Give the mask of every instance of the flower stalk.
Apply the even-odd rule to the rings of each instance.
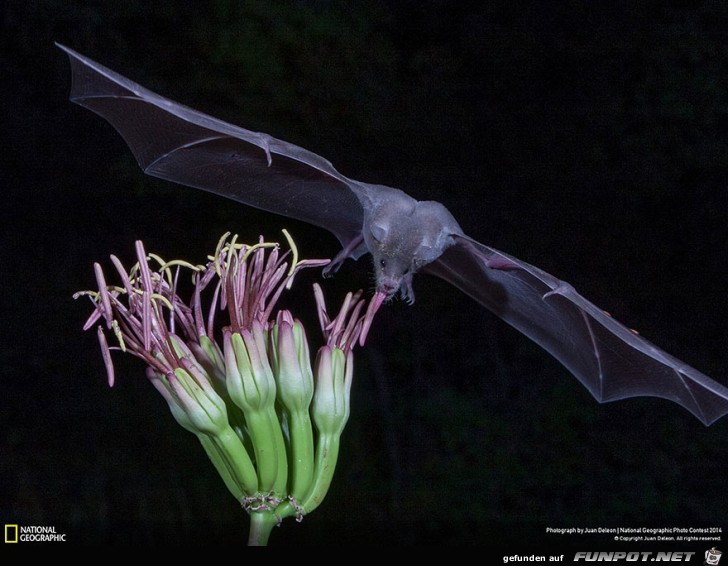
[[[310,364],[310,356],[304,328],[299,321],[294,321],[288,312],[283,311],[278,314],[277,320],[271,331],[272,363],[279,389],[278,397],[281,407],[281,420],[286,423],[288,458],[291,473],[290,498],[295,501],[302,501],[307,494],[313,481],[314,465],[314,443],[312,425],[309,409],[313,396],[314,382]]]
[[[276,386],[266,353],[266,339],[259,322],[254,321],[251,330],[246,329],[239,333],[232,333],[226,329],[224,337],[224,357],[228,370],[227,389],[233,402],[243,412],[248,431],[252,440],[258,472],[259,482],[258,489],[264,493],[284,493],[287,479],[287,463],[282,433],[275,410]]]
[[[310,512],[320,505],[327,493],[332,481],[338,457],[341,436],[350,413],[350,393],[353,370],[353,357],[350,350],[346,355],[342,349],[325,346],[319,352],[316,364],[317,382],[317,389],[312,408],[312,416],[318,432],[316,451],[315,474],[316,479],[310,494],[302,504],[303,508]]]
[[[114,255],[110,260],[121,283],[110,286],[100,264],[93,265],[98,289],[75,294],[90,296],[94,309],[83,329],[95,326],[110,387],[116,380],[111,353],[117,349],[142,359],[147,365],[146,377],[165,399],[176,422],[196,436],[227,488],[251,517],[248,545],[266,545],[272,528],[291,515],[299,521],[321,504],[331,484],[339,452],[341,435],[349,415],[354,345],[363,343],[383,297],[377,295],[367,304],[360,292],[347,295],[338,314],[332,318],[328,315],[320,286],[314,285],[315,302],[326,344],[317,351],[314,369],[304,326],[289,311],[275,311],[277,300],[302,268],[326,265],[326,260],[298,260],[296,246],[285,231],[291,250],[283,254],[277,245],[261,241],[253,245],[240,244],[236,236],[224,235],[205,265],[196,265],[180,260],[168,262],[146,251],[141,241],[136,243],[137,263],[128,271]],[[181,297],[180,273],[184,270],[192,274],[192,292],[189,301]]]

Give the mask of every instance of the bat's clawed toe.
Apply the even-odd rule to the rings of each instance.
[[[402,283],[400,287],[400,292],[402,297],[408,305],[414,304],[415,300],[415,296],[412,284],[412,274],[410,273],[404,277]]]
[[[338,263],[334,260],[324,267],[322,271],[323,278],[329,278],[333,277],[340,267],[342,263]]]

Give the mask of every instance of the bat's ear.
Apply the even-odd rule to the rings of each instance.
[[[389,225],[385,222],[380,221],[378,222],[372,222],[370,226],[370,232],[374,239],[380,242],[385,241],[386,237],[389,230]]]

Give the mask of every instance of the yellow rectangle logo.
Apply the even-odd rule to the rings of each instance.
[[[5,524],[4,537],[4,543],[18,543],[18,524]]]

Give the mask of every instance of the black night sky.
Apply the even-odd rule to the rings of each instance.
[[[54,526],[75,545],[175,546],[244,545],[248,518],[227,491],[194,438],[175,423],[137,360],[117,354],[117,386],[109,390],[94,333],[81,331],[91,305],[71,298],[74,292],[94,285],[92,265],[113,253],[130,262],[137,238],[164,257],[202,261],[228,229],[246,240],[279,239],[282,227],[291,231],[304,257],[332,257],[340,246],[327,231],[142,175],[122,139],[104,120],[69,102],[70,72],[67,58],[53,43],[66,45],[166,96],[230,122],[298,144],[327,158],[347,177],[401,188],[416,198],[443,201],[471,237],[540,267],[572,284],[587,298],[670,353],[724,384],[728,384],[728,198],[728,4],[718,1],[630,2],[520,1],[333,1],[78,2],[9,0],[0,10],[1,166],[4,206],[0,208],[2,337],[0,348],[0,523]],[[718,542],[615,544],[610,536],[548,535],[547,527],[727,528],[725,473],[728,457],[728,419],[707,428],[677,404],[646,397],[599,405],[567,371],[540,348],[446,283],[421,274],[414,279],[415,305],[397,301],[380,311],[365,349],[358,350],[351,414],[334,483],[325,503],[300,524],[288,519],[271,536],[271,546],[349,543],[486,547],[495,555],[607,549],[696,551],[696,562],[708,548],[727,546],[728,530]],[[364,257],[322,284],[334,303],[349,290],[373,290],[370,261]],[[311,269],[285,301],[316,333],[310,286],[321,277]]]

